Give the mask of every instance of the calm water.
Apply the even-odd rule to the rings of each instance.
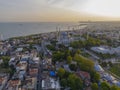
[[[63,28],[66,28],[68,26],[74,25],[78,23],[48,23],[44,22],[42,23],[0,23],[0,34],[2,34],[3,38],[4,39],[11,38],[9,37],[21,36],[33,34],[35,34],[47,32],[56,31],[56,27],[59,26]]]

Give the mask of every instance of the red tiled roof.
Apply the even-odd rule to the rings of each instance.
[[[80,71],[75,73],[77,74],[77,75],[83,79],[86,79],[84,78],[89,79],[90,79],[90,74],[88,72]]]
[[[0,80],[0,84],[2,84],[2,83],[4,79],[4,78],[1,77]]]

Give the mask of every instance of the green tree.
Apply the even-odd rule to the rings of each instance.
[[[102,82],[101,85],[101,90],[110,90],[110,85],[106,82]]]
[[[69,56],[67,58],[67,63],[70,64],[71,64],[72,60],[72,58],[73,57]]]
[[[120,88],[114,85],[113,85],[110,90],[120,90]]]
[[[10,77],[12,77],[16,70],[12,64],[9,69]]]
[[[67,85],[67,80],[66,79],[62,79],[60,83],[61,83],[61,86],[65,88]]]
[[[71,56],[71,51],[67,49],[68,50],[64,50],[66,58],[68,56]]]
[[[103,42],[100,41],[102,40],[90,37],[88,39],[83,41],[83,40],[72,42],[70,45],[71,47],[79,49],[77,48],[88,48],[92,46],[97,46],[103,43]],[[86,36],[85,35],[85,37],[86,37]]]
[[[70,85],[68,85],[71,89],[72,90],[82,90],[83,88],[83,83],[81,79],[74,74],[70,74],[72,75],[69,75],[68,80],[68,84]]]
[[[100,79],[100,74],[96,72],[94,72],[93,81],[98,83]]]
[[[91,86],[92,90],[98,90],[98,86],[97,83],[93,83]]]
[[[75,80],[76,89],[73,90],[82,90],[83,88],[83,82],[82,81],[78,76]]]
[[[58,71],[58,75],[61,79],[65,74],[65,70],[62,68],[61,67]]]
[[[9,65],[8,65],[10,58],[9,56],[2,56],[1,58],[3,59],[3,63],[0,65],[4,68],[9,68]]]
[[[51,45],[48,45],[46,46],[49,50],[54,51],[55,51],[55,46]]]
[[[75,52],[78,54],[81,54],[81,51],[79,49]]]
[[[74,59],[77,63],[81,70],[85,71],[90,72],[94,70],[94,62],[93,61],[88,59],[89,58],[86,58],[81,55],[75,54],[74,57]]]
[[[70,64],[69,66],[71,70],[76,71],[77,69],[77,65],[75,64]]]
[[[77,53],[75,54],[73,59],[76,61],[79,61],[80,58],[78,54]]]
[[[67,71],[66,71],[64,75],[64,78],[68,78],[68,77],[71,73]]]
[[[65,58],[65,53],[60,51],[56,51],[58,52],[54,52],[52,56],[52,59],[54,63],[57,61],[61,62],[62,61],[67,58]]]

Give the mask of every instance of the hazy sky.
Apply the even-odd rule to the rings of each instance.
[[[120,19],[120,0],[0,0],[0,22],[5,21],[69,21],[92,20],[110,20],[115,19],[116,21],[119,17]]]

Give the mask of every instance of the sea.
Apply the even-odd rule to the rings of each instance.
[[[75,22],[6,22],[4,23],[0,22],[0,39],[3,40],[7,39],[12,37],[23,36],[34,34],[36,34],[50,32],[56,31],[56,27],[60,27],[62,31],[63,30],[67,30],[65,29],[69,27],[67,26],[73,26],[79,23]]]

